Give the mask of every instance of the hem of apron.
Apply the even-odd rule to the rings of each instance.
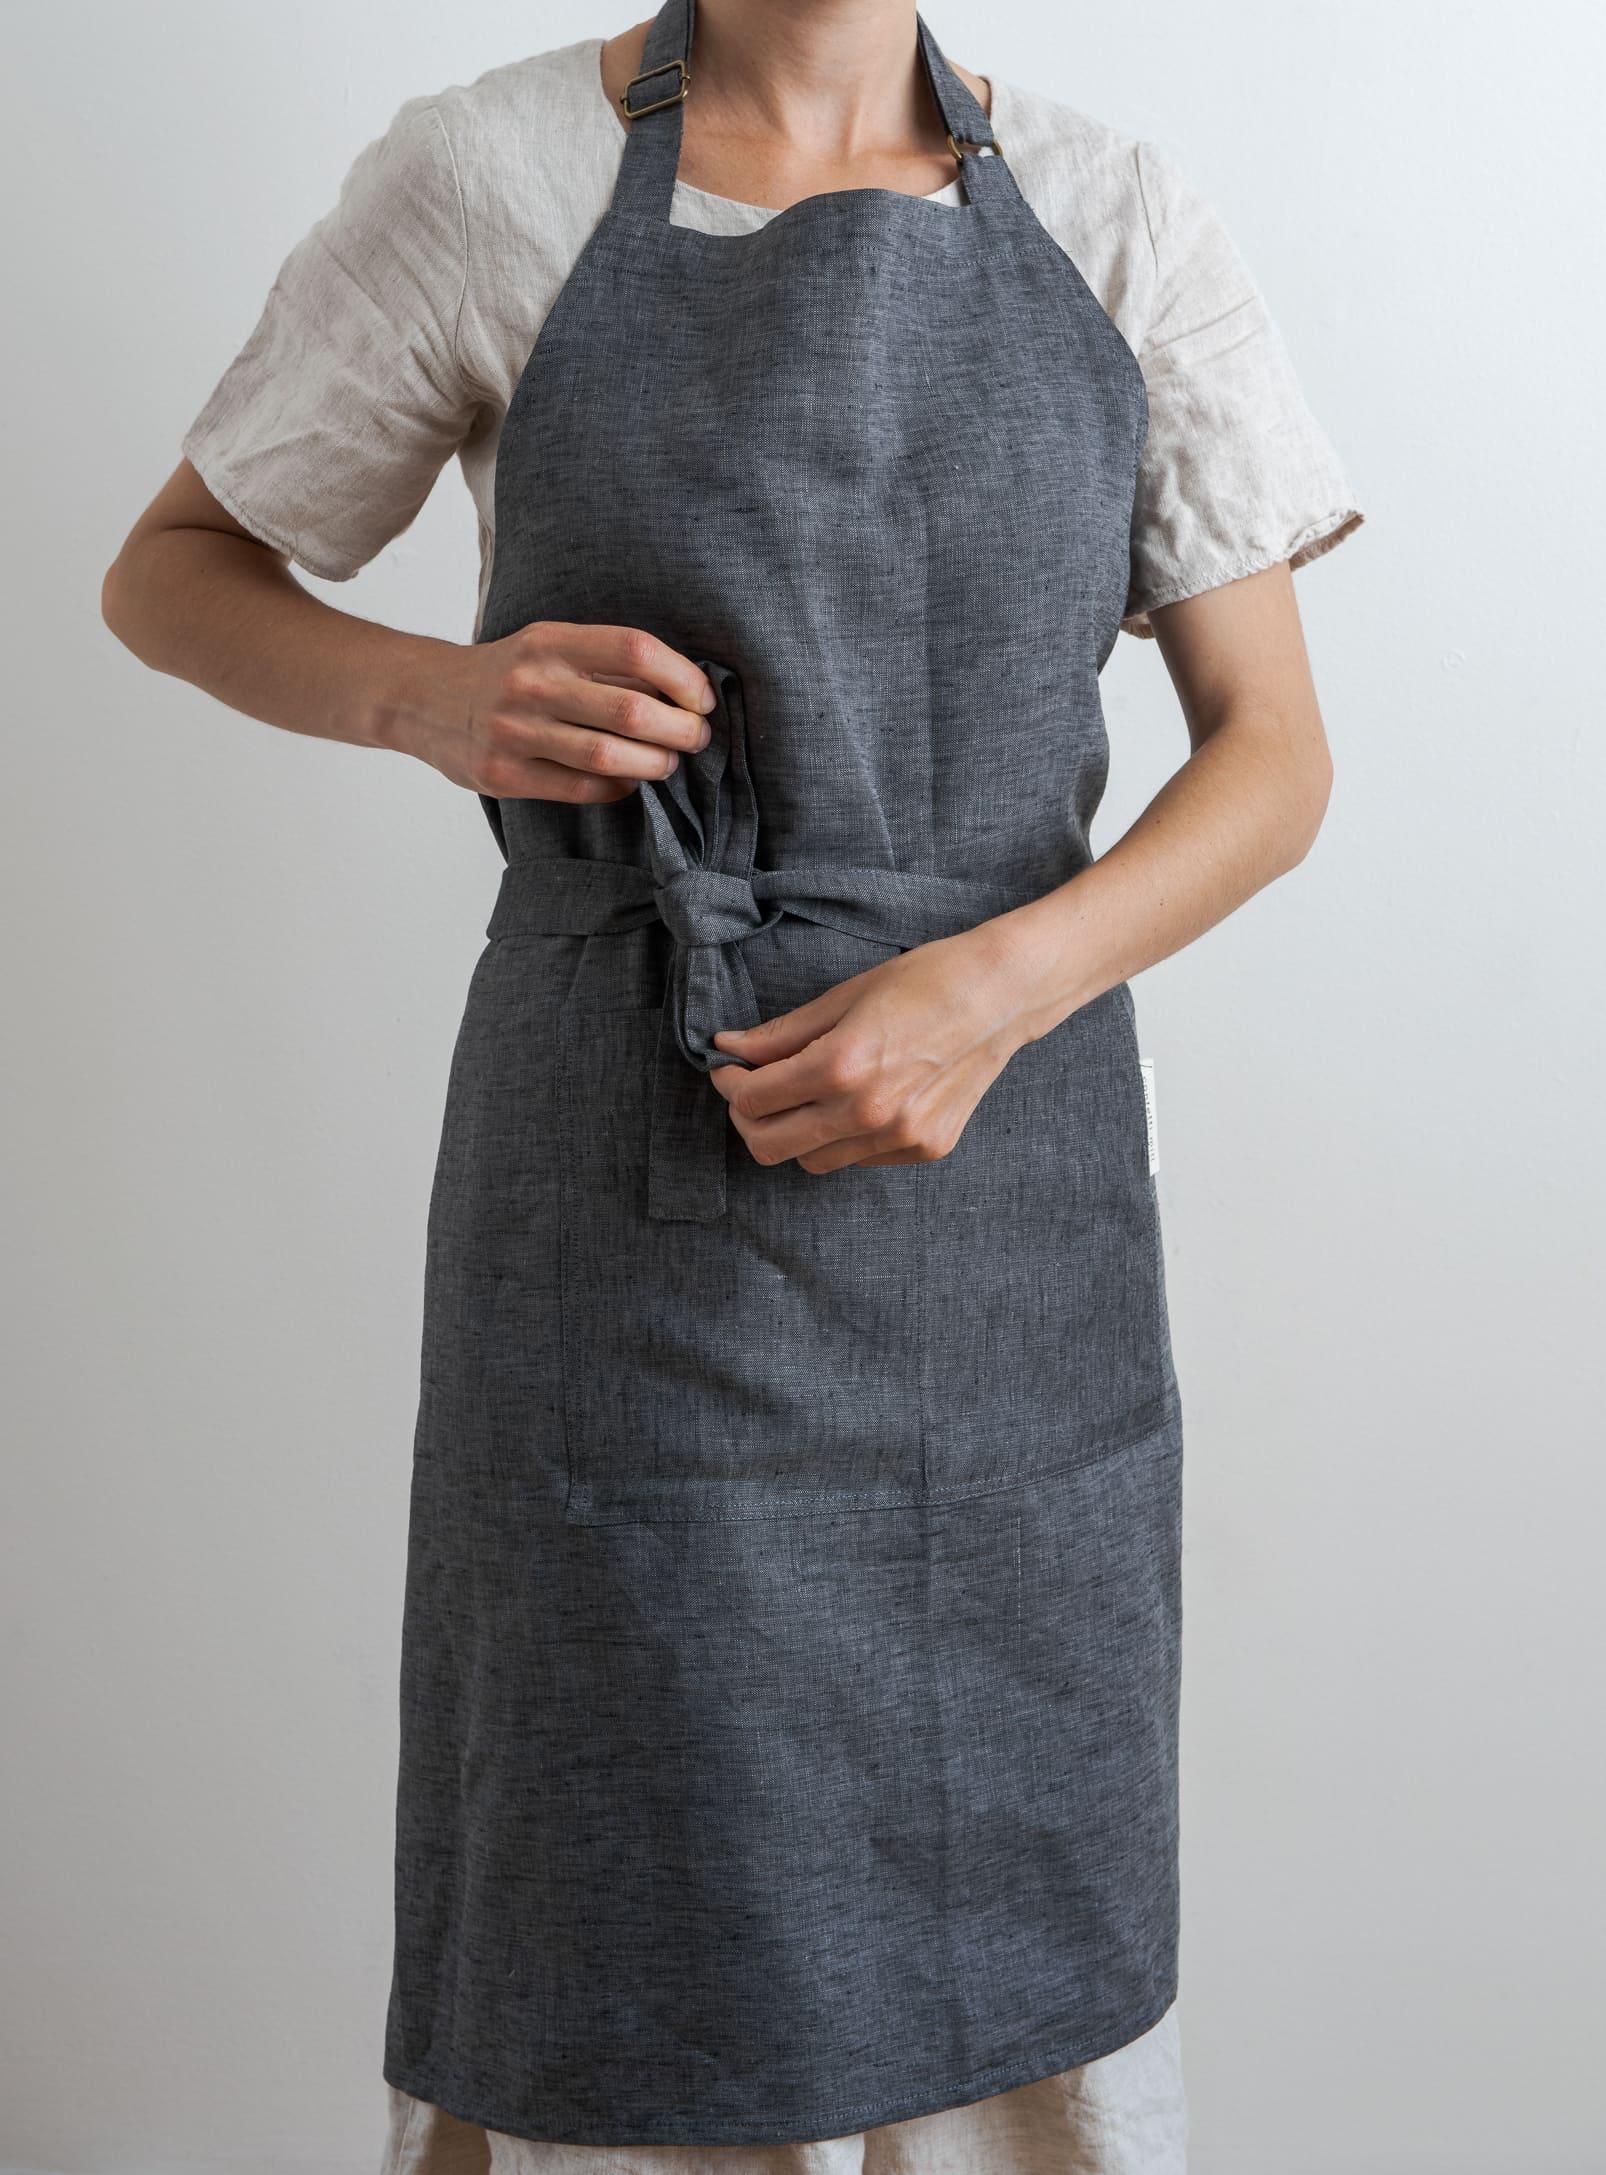
[[[613,2124],[587,2124],[573,2128],[521,2128],[523,2118],[491,2111],[477,2100],[472,2106],[451,2088],[437,2089],[424,2072],[384,2063],[383,2081],[457,2119],[524,2142],[626,2149],[676,2145],[693,2147],[786,2145],[829,2142],[861,2131],[948,2112],[1113,2055],[1158,2025],[1177,1999],[1177,1981],[1173,1975],[1158,2003],[1145,2006],[1136,2020],[1107,2032],[1061,2042],[1039,2053],[973,2073],[956,2085],[795,2117],[783,2126],[739,2120],[705,2123],[689,2116],[623,2130]]]

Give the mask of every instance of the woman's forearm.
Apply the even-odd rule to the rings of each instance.
[[[1331,769],[1322,737],[1248,703],[1224,717],[1117,844],[1086,870],[1054,891],[985,925],[1025,1038],[1034,1039],[1110,988],[1186,946],[1303,858],[1318,831],[1327,800]]]
[[[1085,871],[1046,896],[983,925],[978,934],[991,950],[1012,1032],[1033,1040],[1103,992],[1186,946],[1303,858],[1321,826],[1331,785],[1332,765],[1287,565],[1283,564],[1156,612],[1155,631],[1188,725],[1194,751],[1120,841]]]
[[[172,526],[133,535],[107,574],[102,595],[103,617],[116,636],[149,667],[188,681],[239,712],[289,730],[360,746],[395,746],[400,725],[436,680],[453,645],[390,629],[331,607],[301,586],[280,557],[253,540],[199,527]]]
[[[285,559],[239,526],[184,462],[138,522],[104,579],[101,611],[112,632],[147,666],[188,681],[252,718],[304,734],[413,755],[464,788],[501,797],[601,803],[622,798],[706,742],[714,693],[695,663],[641,629],[540,622],[494,642],[461,644],[401,632],[337,610],[301,587]]]

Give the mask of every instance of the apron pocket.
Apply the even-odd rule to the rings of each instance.
[[[757,1165],[726,1114],[726,1214],[711,1223],[660,1221],[647,1216],[649,1141],[659,1008],[596,1010],[569,1006],[563,1014],[559,1075],[563,1392],[568,1462],[567,1516],[572,1522],[717,1521],[893,1507],[922,1500],[920,1385],[921,1262],[918,1235],[919,1165],[813,1175],[795,1164]],[[698,1085],[726,1111],[712,1083]]]

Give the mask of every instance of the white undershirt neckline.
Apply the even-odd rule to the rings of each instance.
[[[711,209],[763,220],[776,216],[789,207],[769,207],[705,190],[676,178],[676,192],[698,200]],[[593,41],[598,58],[597,81],[598,95],[619,140],[621,157],[628,132],[613,100],[609,95],[600,73],[600,56],[606,41],[598,37]],[[920,201],[939,204],[964,202],[958,178],[931,192],[892,192],[910,194]],[[989,85],[989,107],[997,93]]]

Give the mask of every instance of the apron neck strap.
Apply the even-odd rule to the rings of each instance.
[[[614,200],[615,206],[652,218],[668,219],[681,152],[684,104],[690,88],[696,0],[665,0],[645,39],[640,70],[622,95],[629,128]],[[944,57],[923,18],[917,15],[917,45],[933,96],[958,162],[971,201],[992,193],[1003,162],[986,113]]]
[[[938,109],[952,145],[958,150],[968,145],[982,151],[996,151],[995,140],[987,114],[944,57],[923,17],[917,16],[918,46]]]

